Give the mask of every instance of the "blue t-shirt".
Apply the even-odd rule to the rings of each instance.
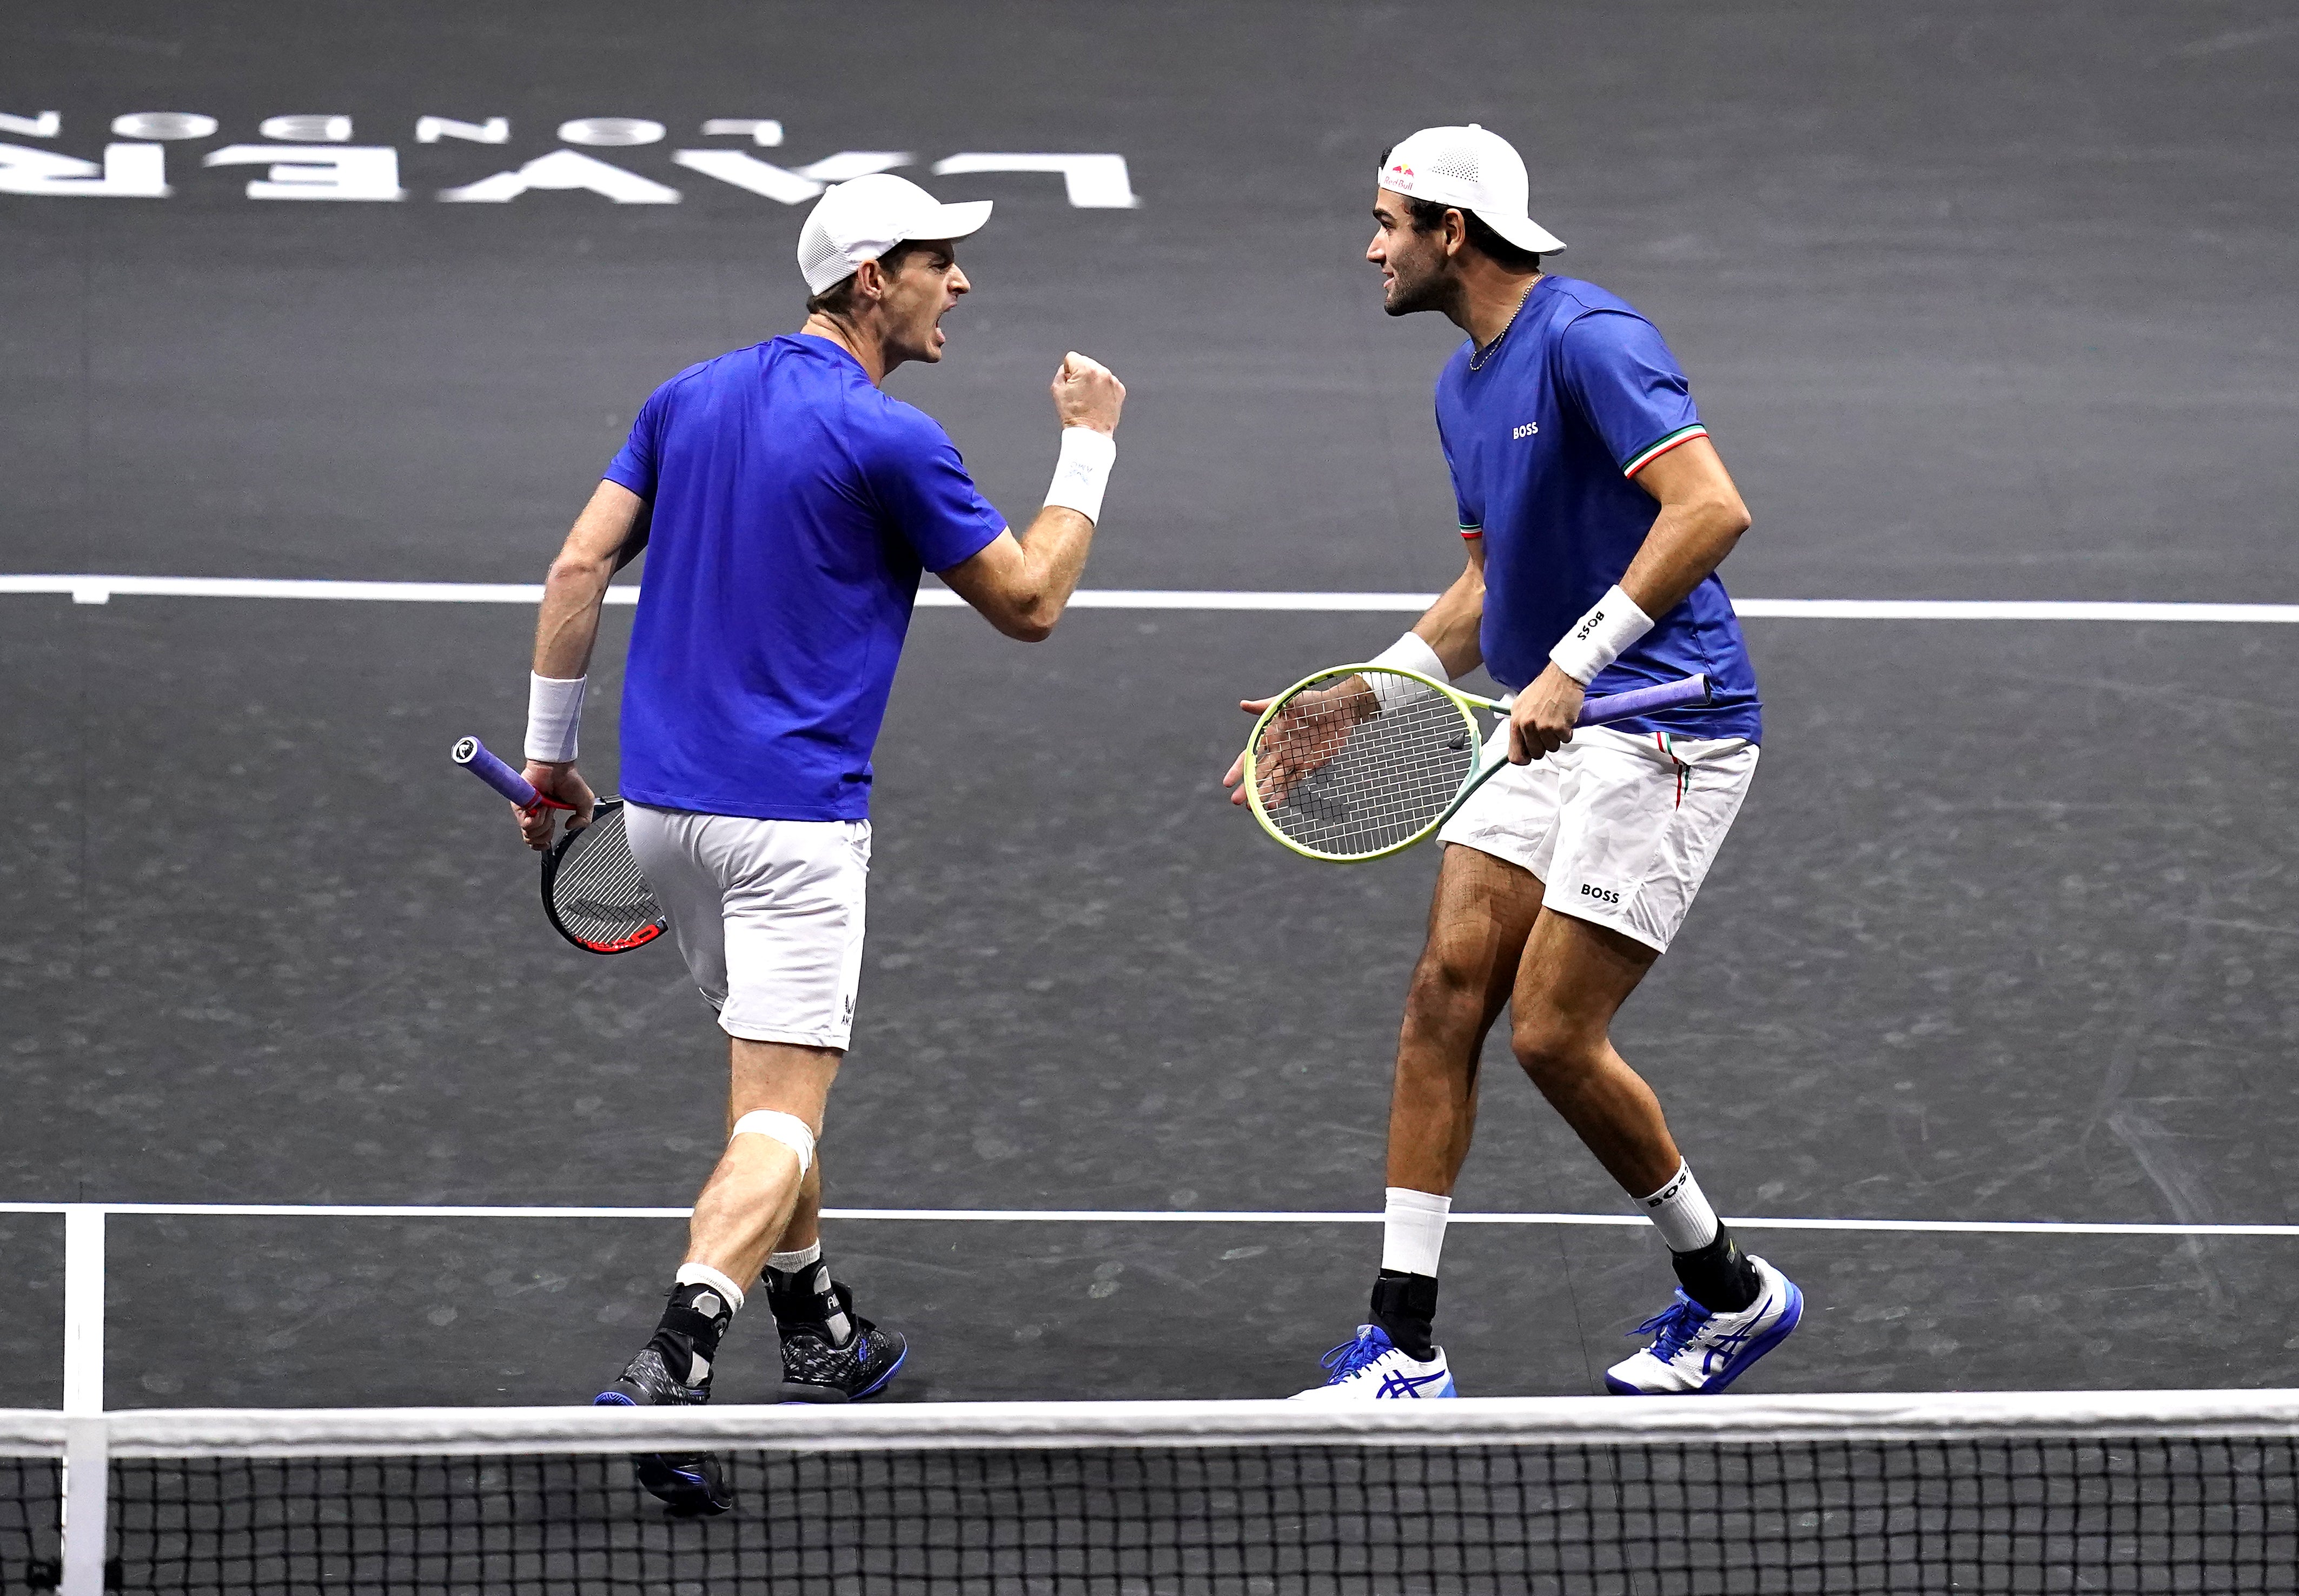
[[[769,819],[854,819],[867,818],[875,745],[923,569],[942,571],[962,562],[1000,535],[1006,523],[978,494],[947,433],[923,411],[881,393],[851,354],[825,338],[793,334],[720,356],[680,373],[649,397],[605,476],[648,501],[652,510],[643,586],[631,641],[621,714],[622,794],[652,807]]]
[[[1516,691],[1545,669],[1552,646],[1623,575],[1654,524],[1658,504],[1633,479],[1647,462],[1687,440],[1706,436],[1681,371],[1655,328],[1623,300],[1587,282],[1551,276],[1540,281],[1479,370],[1469,369],[1473,345],[1464,343],[1436,383],[1436,420],[1457,495],[1463,534],[1484,540],[1486,591],[1481,635],[1484,662],[1494,679]],[[1761,712],[1754,675],[1729,594],[1714,572],[1589,685],[1591,697],[1706,673],[1714,700],[1710,705],[1614,723],[1619,730],[1761,741]]]

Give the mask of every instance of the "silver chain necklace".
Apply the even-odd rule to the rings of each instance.
[[[1536,276],[1521,295],[1518,303],[1508,320],[1496,336],[1481,348],[1473,352],[1468,362],[1468,370],[1472,371],[1479,370],[1510,330],[1533,290],[1541,279],[1540,274]]]

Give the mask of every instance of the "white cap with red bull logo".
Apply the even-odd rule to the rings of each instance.
[[[1541,255],[1564,250],[1564,245],[1528,216],[1529,179],[1523,159],[1507,141],[1473,123],[1464,127],[1438,127],[1419,130],[1392,148],[1376,179],[1380,187],[1411,197],[1471,212],[1510,244]]]

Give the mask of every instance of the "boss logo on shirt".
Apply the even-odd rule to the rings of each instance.
[[[1537,422],[1528,422],[1515,428],[1512,434],[1513,439],[1520,439],[1538,434],[1539,428]]]

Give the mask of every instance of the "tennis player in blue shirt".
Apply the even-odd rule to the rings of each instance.
[[[658,1329],[597,1402],[640,1405],[706,1402],[721,1337],[761,1276],[780,1335],[786,1395],[856,1401],[883,1390],[907,1355],[903,1338],[861,1318],[820,1255],[821,1162],[815,1153],[827,1095],[849,1042],[863,951],[871,759],[923,570],[934,571],[1005,635],[1032,642],[1050,634],[1079,580],[1101,503],[1125,391],[1108,370],[1071,353],[1051,385],[1062,436],[1052,490],[1023,538],[981,497],[943,428],[880,387],[901,363],[942,360],[942,319],[970,288],[954,244],[988,220],[990,203],[943,204],[904,179],[873,174],[828,190],[803,225],[797,257],[810,295],[801,330],[687,369],[650,396],[548,575],[534,657],[526,777],[587,819],[594,797],[575,766],[584,681],[609,578],[643,547],[648,561],[628,654],[621,717],[621,782],[630,844],[696,984],[730,1039],[729,1141],[694,1205],[689,1242]],[[723,1512],[729,1500],[714,1458],[685,1454],[642,1458],[641,1482],[682,1513]],[[520,816],[530,846],[550,844],[551,813]]]
[[[1652,323],[1601,287],[1542,272],[1540,257],[1564,246],[1527,216],[1528,175],[1512,145],[1475,125],[1423,129],[1390,151],[1379,171],[1370,261],[1382,270],[1387,314],[1440,312],[1469,335],[1438,378],[1435,411],[1468,551],[1463,576],[1379,661],[1450,680],[1481,664],[1516,697],[1497,734],[1515,766],[1490,780],[1442,830],[1440,877],[1400,1033],[1390,1123],[1384,1244],[1368,1325],[1327,1358],[1331,1379],[1301,1397],[1337,1402],[1455,1395],[1450,1366],[1432,1339],[1439,1257],[1454,1185],[1472,1141],[1484,1037],[1506,1004],[1515,1056],[1535,1085],[1660,1231],[1681,1286],[1672,1305],[1640,1327],[1649,1344],[1606,1372],[1607,1388],[1624,1394],[1721,1392],[1797,1326],[1803,1300],[1779,1270],[1740,1251],[1701,1193],[1650,1090],[1609,1043],[1610,1020],[1673,937],[1740,806],[1757,762],[1762,725],[1756,686],[1730,602],[1715,571],[1750,520],[1695,409],[1685,378]],[[1583,694],[1623,692],[1698,673],[1713,685],[1709,705],[1575,731]]]

